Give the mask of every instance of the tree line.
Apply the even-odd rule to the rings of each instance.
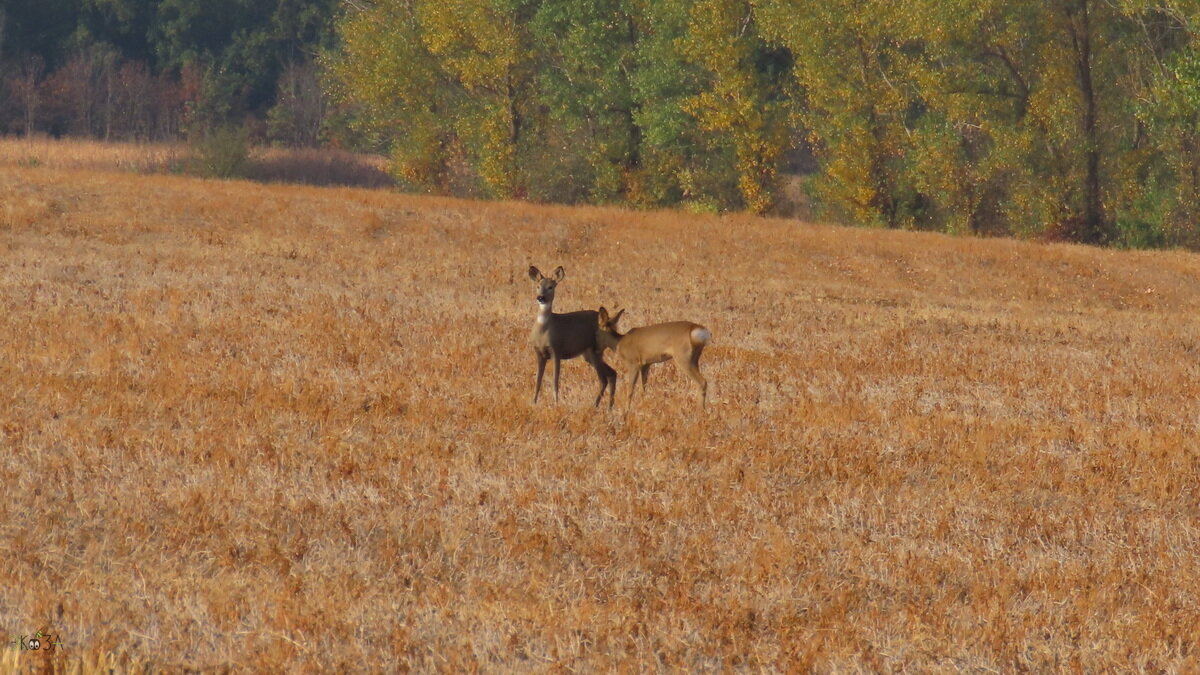
[[[620,0],[73,0],[3,0],[0,4],[0,132],[70,134],[120,139],[169,139],[230,123],[252,126],[258,138],[305,146],[330,141],[389,152],[397,179],[411,190],[498,198],[773,212],[797,184],[815,216],[858,224],[992,235],[1044,236],[1093,243],[1141,246],[1200,246],[1200,57],[1195,39],[1200,0]]]
[[[803,185],[819,215],[848,222],[955,232],[1049,236],[1092,243],[1193,246],[1200,242],[1200,62],[1195,39],[1200,3],[1194,0],[651,0],[361,0],[339,21],[340,47],[327,58],[336,97],[357,106],[360,130],[388,141],[398,175],[415,189],[573,202],[623,203],[769,212],[780,197],[781,174],[795,169],[797,149],[817,159]]]
[[[316,63],[318,52],[333,45],[336,0],[46,0],[0,0],[0,133],[86,136],[114,140],[173,140],[187,135],[206,134],[231,124],[253,126],[257,136],[293,145],[317,145],[329,117]]]

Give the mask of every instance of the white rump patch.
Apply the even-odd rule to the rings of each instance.
[[[708,329],[701,327],[697,327],[691,331],[691,337],[694,342],[700,344],[708,344],[711,340],[712,336]]]

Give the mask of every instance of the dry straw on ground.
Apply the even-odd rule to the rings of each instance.
[[[102,171],[122,171],[147,174],[183,174],[196,170],[195,149],[183,143],[109,143],[98,141],[76,140],[68,142],[38,136],[29,138],[0,138],[0,166],[17,166],[27,168],[79,169]],[[387,172],[386,159],[380,156],[355,154],[335,149],[291,149],[267,147],[246,148],[248,155],[245,170],[248,178],[258,181],[328,186],[389,187],[395,183]]]
[[[1181,669],[1196,662],[1200,626],[1198,401],[1200,275],[1197,256],[836,228],[771,220],[452,201],[361,190],[273,186],[9,164],[0,167],[0,630],[12,636],[52,629],[67,643],[57,656],[3,653],[3,668],[117,663],[118,669],[394,670],[662,668],[878,671]],[[595,375],[579,360],[564,364],[562,404],[530,405],[535,359],[524,343],[536,311],[525,268],[566,266],[556,308],[628,307],[627,326],[680,318],[705,323],[716,337],[703,362],[711,384],[708,414],[698,415],[691,383],[660,365],[630,419],[589,408]]]

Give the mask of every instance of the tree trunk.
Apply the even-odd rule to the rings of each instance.
[[[517,168],[517,159],[524,129],[524,123],[518,103],[518,90],[513,80],[513,76],[509,75],[506,88],[508,109],[510,117],[510,142],[513,155],[513,168]],[[528,198],[528,186],[525,184],[523,174],[509,175],[512,182],[509,198],[524,200]]]
[[[869,171],[873,193],[867,204],[883,217],[886,227],[894,229],[899,227],[898,208],[892,177],[888,169],[885,151],[887,136],[882,123],[878,118],[873,102],[867,112],[867,122],[874,143],[870,149],[870,166]],[[856,37],[856,44],[858,49],[863,87],[867,87],[871,82],[870,74],[873,66],[873,58],[862,37]]]
[[[1083,104],[1082,119],[1082,130],[1085,146],[1085,165],[1083,219],[1078,231],[1074,233],[1076,239],[1086,243],[1104,243],[1108,237],[1102,200],[1100,170],[1100,149],[1097,120],[1098,114],[1092,63],[1090,0],[1077,0],[1075,11],[1069,10],[1069,24],[1074,51],[1077,78]]]
[[[638,123],[637,114],[640,110],[640,103],[633,99],[631,94],[629,109],[624,111],[629,143],[628,152],[626,156],[624,168],[627,174],[624,189],[628,195],[628,174],[632,174],[641,168],[641,152],[642,138],[641,129]],[[633,16],[631,12],[627,17],[628,41],[626,46],[631,54],[635,51],[640,36]],[[630,81],[629,74],[623,65],[620,69],[622,77],[622,86],[626,91],[633,92],[634,88]]]

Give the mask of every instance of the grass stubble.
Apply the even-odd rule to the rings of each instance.
[[[58,653],[0,651],[0,670],[210,670],[719,669],[861,671],[1185,669],[1196,664],[1200,621],[1198,386],[1200,275],[1197,256],[839,228],[757,218],[459,201],[368,190],[278,186],[9,162],[0,166],[0,623],[3,637],[51,629],[67,643]],[[556,309],[627,306],[626,327],[682,318],[706,324],[716,337],[702,364],[711,383],[708,413],[698,414],[694,389],[669,366],[658,366],[629,418],[589,408],[595,377],[581,361],[564,362],[562,404],[530,404],[535,362],[526,341],[535,310],[525,268],[566,266]]]

